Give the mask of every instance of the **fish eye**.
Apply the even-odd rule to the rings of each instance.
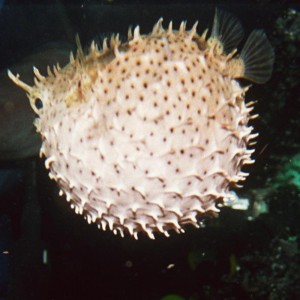
[[[43,103],[41,99],[40,98],[36,98],[34,103],[35,107],[39,110],[43,108]]]

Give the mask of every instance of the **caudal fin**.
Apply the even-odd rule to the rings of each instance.
[[[240,57],[243,61],[244,65],[244,73],[242,77],[252,81],[256,83],[262,84],[266,82],[270,79],[272,73],[274,61],[274,51],[263,30],[256,30],[251,33],[246,42],[242,50]]]

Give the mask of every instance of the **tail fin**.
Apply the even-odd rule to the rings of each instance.
[[[265,34],[262,30],[256,30],[251,33],[246,42],[242,50],[240,57],[244,63],[244,73],[242,77],[252,81],[256,83],[262,84],[266,82],[270,79],[272,73],[274,61],[274,52],[272,47]]]

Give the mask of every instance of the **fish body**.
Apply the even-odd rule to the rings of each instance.
[[[62,69],[56,65],[45,78],[35,69],[35,84],[32,88],[10,73],[10,79],[27,91],[32,108],[38,116],[35,125],[43,140],[40,154],[46,157],[45,165],[49,170],[49,176],[57,182],[76,213],[83,214],[89,223],[94,222],[103,230],[107,228],[122,235],[126,232],[137,238],[139,232],[146,232],[151,239],[157,231],[168,236],[171,229],[179,233],[184,231],[184,225],[189,223],[199,228],[199,220],[206,214],[217,214],[219,210],[216,205],[230,199],[230,188],[246,178],[246,174],[240,169],[246,164],[252,163],[250,145],[255,135],[248,123],[252,106],[244,100],[247,87],[241,87],[236,78],[245,78],[262,83],[270,77],[273,60],[272,49],[263,32],[255,31],[249,38],[240,56],[236,55],[235,47],[241,38],[241,29],[238,21],[217,10],[211,37],[197,34],[195,24],[190,30],[186,30],[186,23],[182,22],[178,30],[174,30],[171,22],[166,30],[162,27],[162,18],[155,25],[151,34],[141,35],[138,27],[128,33],[128,41],[122,44],[116,35],[110,41],[104,40],[102,50],[93,42],[88,53],[84,55],[79,42],[76,59],[71,54],[70,63]],[[260,59],[255,53],[262,44],[264,58]]]

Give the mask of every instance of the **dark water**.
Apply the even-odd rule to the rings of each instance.
[[[50,300],[63,299],[163,299],[167,300],[194,299],[300,299],[300,254],[299,250],[300,218],[300,22],[300,8],[295,1],[226,1],[173,1],[137,1],[130,4],[119,1],[54,1],[43,4],[35,0],[25,5],[23,1],[0,1],[0,70],[24,67],[24,76],[31,77],[30,68],[38,62],[43,66],[53,63],[57,60],[66,61],[66,55],[74,46],[74,35],[79,32],[83,45],[104,33],[119,32],[126,37],[128,25],[140,25],[142,33],[148,33],[159,17],[163,16],[166,24],[172,19],[177,27],[181,20],[188,20],[188,28],[199,19],[198,33],[211,25],[215,6],[225,9],[240,19],[247,33],[256,28],[264,28],[275,50],[276,60],[272,79],[264,86],[253,86],[246,99],[258,99],[254,112],[260,116],[252,123],[259,134],[255,155],[256,163],[246,169],[251,173],[242,189],[237,192],[239,196],[250,201],[250,209],[241,211],[224,208],[219,218],[206,220],[206,227],[202,229],[187,228],[184,235],[172,234],[170,238],[158,237],[153,241],[143,237],[136,241],[128,237],[122,238],[109,232],[102,232],[73,213],[64,199],[57,197],[57,185],[49,180],[41,159],[37,156],[39,143],[31,125],[34,116],[29,109],[29,104],[4,79],[0,81],[0,224],[0,300],[13,299],[19,300],[40,299]],[[12,110],[5,110],[7,99],[15,103]]]

